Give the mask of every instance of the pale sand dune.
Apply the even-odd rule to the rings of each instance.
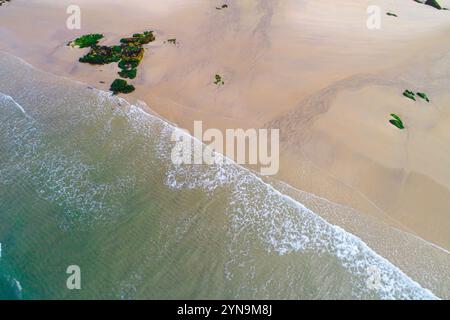
[[[148,29],[156,30],[157,41],[149,45],[145,58],[133,83],[138,88],[132,96],[144,100],[156,113],[190,130],[194,120],[203,120],[206,127],[230,128],[235,127],[272,127],[281,129],[282,147],[282,163],[279,178],[298,188],[357,209],[449,249],[450,245],[450,133],[449,125],[450,107],[450,50],[450,12],[442,11],[407,0],[325,0],[321,1],[289,0],[212,1],[208,0],[128,1],[33,1],[17,0],[0,11],[0,50],[8,51],[49,72],[83,81],[106,91],[117,70],[114,65],[95,67],[76,63],[85,50],[67,48],[64,44],[83,33],[104,32],[108,43],[114,43],[123,36]],[[70,4],[79,4],[82,9],[82,29],[74,31],[65,28],[66,8]],[[383,11],[381,30],[367,30],[368,5],[379,5]],[[412,103],[401,95],[404,89],[428,92],[433,103]],[[390,113],[398,113],[405,121],[408,130],[399,131],[388,123]],[[225,86],[218,88],[212,83],[216,72],[224,76]],[[178,47],[163,43],[167,38],[178,38]],[[227,10],[217,11],[214,7],[225,2],[230,6]],[[398,18],[385,16],[386,11],[397,13]]]

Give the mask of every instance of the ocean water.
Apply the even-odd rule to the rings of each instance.
[[[264,182],[252,172],[233,164],[217,166],[176,166],[169,161],[173,145],[170,139],[175,127],[121,99],[78,83],[46,74],[11,56],[0,53],[0,299],[184,299],[211,298],[332,299],[436,299],[437,295],[418,283],[355,236],[341,228],[329,223],[297,201]],[[66,268],[75,264],[81,268],[81,290],[68,290]]]

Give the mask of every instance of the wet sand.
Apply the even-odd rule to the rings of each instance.
[[[191,129],[194,120],[204,120],[204,127],[225,128],[281,128],[281,169],[278,178],[297,188],[356,209],[383,222],[414,234],[446,249],[450,249],[450,131],[449,127],[450,43],[450,13],[408,1],[293,1],[225,1],[230,7],[224,11],[214,9],[223,2],[170,0],[161,2],[129,1],[125,4],[120,1],[31,1],[18,0],[0,9],[0,50],[14,54],[42,70],[81,81],[105,91],[118,71],[116,65],[95,67],[78,63],[78,59],[86,50],[69,48],[64,44],[80,35],[88,33],[105,33],[105,44],[115,43],[123,36],[149,29],[155,30],[157,40],[149,45],[136,79],[130,82],[138,88],[130,97],[142,100],[158,114],[184,128]],[[79,4],[82,11],[82,30],[66,29],[66,9],[69,4]],[[380,30],[367,30],[367,6],[375,4],[382,8],[382,26]],[[401,96],[404,89],[427,92],[432,100],[430,104],[419,101],[415,103]],[[391,112],[400,115],[406,124],[406,130],[400,131],[388,123]],[[213,83],[215,73],[223,76],[226,85],[217,88]],[[163,42],[170,38],[177,38],[178,46]],[[385,16],[386,11],[397,13],[397,18]]]

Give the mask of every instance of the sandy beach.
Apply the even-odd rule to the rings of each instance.
[[[102,43],[111,44],[128,35],[145,30],[155,30],[156,41],[146,46],[145,56],[134,84],[137,90],[127,97],[144,101],[154,112],[183,128],[192,129],[194,120],[202,120],[207,128],[279,128],[281,133],[280,171],[276,178],[294,187],[356,210],[385,224],[413,234],[450,251],[450,37],[450,12],[436,9],[409,0],[337,1],[333,0],[315,1],[282,0],[238,1],[177,0],[157,1],[88,1],[15,0],[0,9],[0,49],[23,59],[37,68],[61,76],[80,81],[98,89],[107,90],[118,70],[116,65],[94,66],[79,63],[78,58],[89,50],[67,47],[68,42],[83,34],[102,33],[106,36]],[[69,30],[66,26],[66,7],[72,4],[78,4],[83,12],[81,30]],[[369,30],[366,25],[368,5],[378,5],[382,10],[381,30]],[[401,95],[405,89],[428,93],[431,102],[409,100]],[[398,130],[389,123],[391,113],[399,114],[406,124],[406,130]],[[215,74],[222,74],[225,84],[219,87],[213,84]],[[165,41],[176,37],[177,45],[171,45]],[[229,4],[227,10],[216,10],[223,3]],[[386,16],[385,12],[395,12],[397,17]]]

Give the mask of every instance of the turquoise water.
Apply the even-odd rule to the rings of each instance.
[[[13,57],[0,54],[0,240],[1,246],[0,271],[0,299],[82,299],[241,298],[307,299],[321,298],[418,299],[437,298],[432,292],[425,289],[350,233],[328,223],[298,202],[279,192],[250,172],[233,164],[218,166],[176,166],[169,162],[172,148],[171,135],[176,128],[117,97],[89,88],[84,84],[72,82],[37,71]],[[81,269],[81,290],[68,290],[66,268],[77,264]],[[375,286],[371,285],[371,270],[377,270],[380,276]]]

